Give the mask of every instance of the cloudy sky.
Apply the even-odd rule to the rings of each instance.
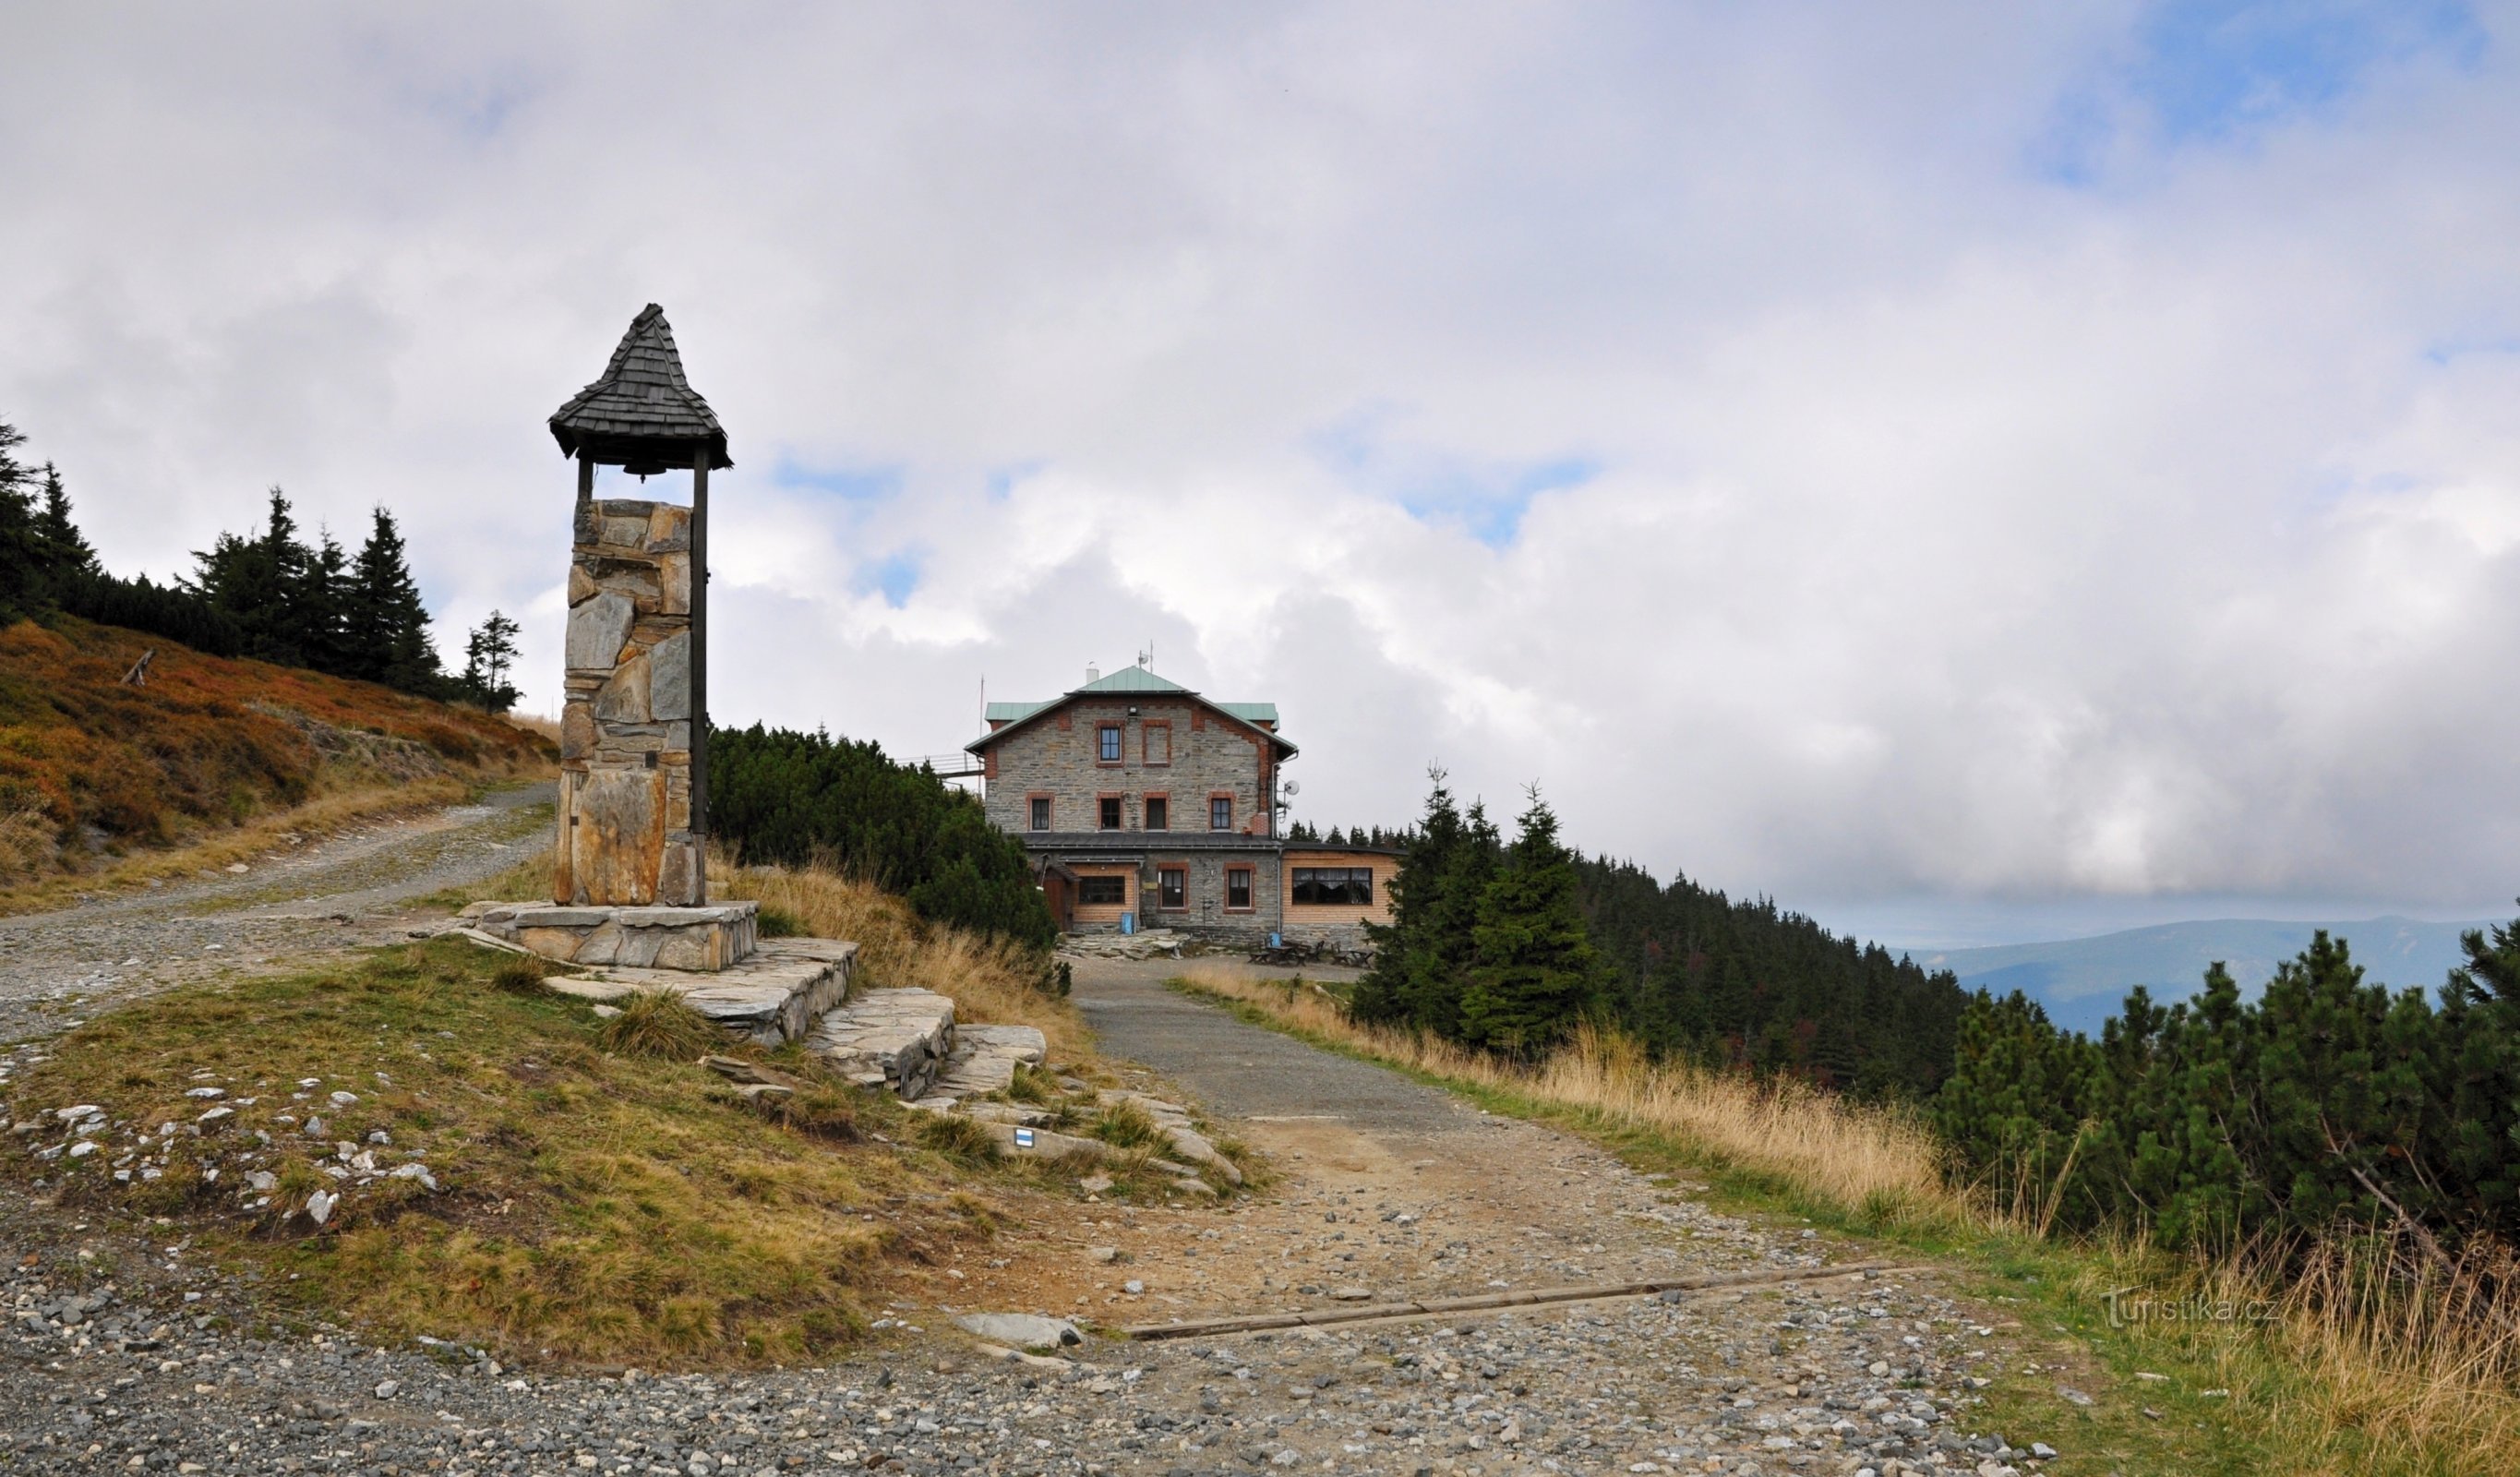
[[[166,576],[281,483],[305,516],[353,537],[380,501],[404,519],[446,651],[493,605],[525,620],[527,707],[555,709],[570,475],[543,425],[650,299],[666,306],[694,380],[730,427],[737,468],[714,481],[712,704],[721,722],[824,726],[912,754],[949,751],[976,732],[979,697],[1049,696],[1153,645],[1157,670],[1218,697],[1277,700],[1299,745],[1297,816],[1325,826],[1414,815],[1430,761],[1506,813],[1538,782],[1579,842],[1910,943],[1975,942],[2214,913],[2492,915],[2520,878],[2520,11],[2456,5],[1723,6],[1305,5],[35,6],[13,14],[0,59],[0,411],[59,466],[110,564]]]

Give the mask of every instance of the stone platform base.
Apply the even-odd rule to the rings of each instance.
[[[731,967],[711,972],[627,966],[608,967],[586,978],[552,977],[544,982],[552,991],[608,1004],[638,992],[670,991],[734,1033],[766,1047],[803,1038],[819,1018],[839,1010],[848,1000],[858,946],[854,943],[816,939],[785,938],[763,941],[749,957]]]
[[[873,989],[818,1021],[806,1047],[856,1084],[870,1088],[889,1088],[901,1097],[912,1100],[923,1096],[935,1080],[956,1046],[955,1004],[951,999],[922,989]]]
[[[750,901],[694,907],[586,907],[534,903],[481,902],[466,907],[460,918],[472,927],[548,959],[583,966],[703,971],[729,970],[751,957],[758,946],[757,904]]]

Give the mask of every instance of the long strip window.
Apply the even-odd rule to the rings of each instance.
[[[1126,877],[1106,876],[1082,876],[1077,879],[1077,901],[1084,905],[1121,905],[1126,903]]]
[[[1292,868],[1291,901],[1296,904],[1371,906],[1372,899],[1372,871],[1365,868]]]

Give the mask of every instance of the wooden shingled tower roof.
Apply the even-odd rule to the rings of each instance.
[[[603,374],[550,417],[550,427],[564,454],[642,475],[691,468],[703,448],[713,470],[732,468],[725,432],[713,411],[687,380],[671,332],[660,306],[652,302],[634,319]]]

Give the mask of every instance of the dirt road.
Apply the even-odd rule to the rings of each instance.
[[[1577,1139],[1480,1111],[1385,1071],[1303,1046],[1165,990],[1166,966],[1086,962],[1077,994],[1105,1050],[1150,1086],[1189,1096],[1273,1159],[1277,1181],[1234,1204],[1148,1207],[1034,1196],[999,1237],[890,1287],[872,1347],[832,1368],[663,1376],[512,1370],[454,1345],[380,1349],[341,1329],[287,1337],[267,1328],[258,1293],[178,1261],[184,1244],[134,1248],[6,1187],[0,1194],[0,1469],[38,1471],[673,1474],[688,1477],[854,1471],[1192,1477],[1273,1470],[1488,1477],[1510,1473],[2007,1474],[2034,1469],[2030,1433],[1980,1434],[1969,1419],[1974,1378],[2006,1357],[1998,1313],[1953,1298],[1933,1275],[1847,1276],[1822,1265],[1866,1254],[1792,1226],[1755,1225],[1710,1212],[1688,1183],[1646,1179]],[[0,924],[0,1035],[48,1033],[89,1004],[205,969],[400,936],[409,899],[500,870],[538,826],[524,794],[339,841],[248,876]],[[1060,1314],[1102,1326],[1640,1278],[1732,1269],[1765,1269],[1775,1279],[1754,1288],[1147,1343],[1098,1336],[1058,1363],[979,1359],[953,1320],[977,1311]],[[119,1281],[82,1272],[92,1255],[121,1263]]]
[[[1480,1111],[1442,1092],[1251,1025],[1164,987],[1175,963],[1091,961],[1077,964],[1076,995],[1107,1056],[1141,1063],[1273,1159],[1280,1180],[1233,1209],[1084,1207],[1069,1227],[1035,1227],[991,1267],[955,1266],[930,1284],[943,1312],[973,1308],[1065,1314],[1120,1325],[1748,1271],[1779,1275],[1772,1285],[1713,1295],[1596,1302],[1136,1346],[1138,1426],[1102,1463],[1109,1472],[1191,1472],[1247,1462],[1378,1472],[1930,1471],[2029,1458],[1964,1425],[1973,1369],[1986,1370],[1987,1313],[1950,1297],[1933,1275],[1832,1276],[1826,1265],[1868,1255],[1797,1227],[1759,1226],[1709,1211],[1688,1183],[1645,1178],[1582,1140]]]
[[[543,783],[492,791],[479,802],[371,823],[341,834],[249,863],[242,873],[222,873],[44,914],[0,918],[0,1043],[49,1035],[104,1005],[220,969],[319,957],[328,951],[391,941],[405,935],[410,900],[497,873],[540,843],[555,786]]]

